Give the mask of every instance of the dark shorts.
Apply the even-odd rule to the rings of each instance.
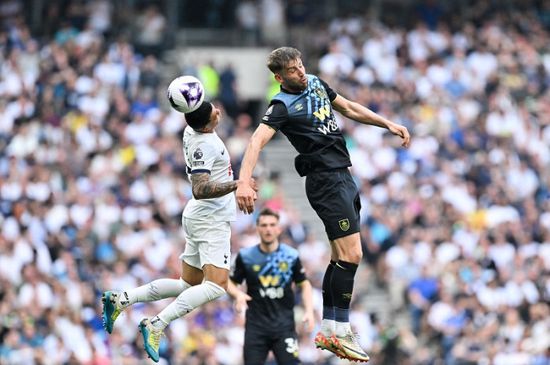
[[[243,350],[244,352],[244,365],[265,365],[269,352],[272,351],[274,355],[278,365],[291,365],[300,364],[298,357],[298,341],[295,331],[288,331],[277,334],[271,334],[259,331],[247,329],[245,333],[245,338]]]
[[[346,168],[330,171],[312,173],[306,176],[306,194],[311,205],[323,222],[329,239],[332,240],[350,235],[360,231],[360,217],[359,213],[361,207],[359,191],[348,169]]]

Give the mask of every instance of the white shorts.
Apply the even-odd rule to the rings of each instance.
[[[184,216],[182,221],[185,234],[186,243],[184,251],[179,258],[191,266],[200,269],[206,264],[210,264],[217,267],[229,270],[231,262],[231,249],[230,238],[231,234],[229,222],[209,222],[201,220],[188,219]]]

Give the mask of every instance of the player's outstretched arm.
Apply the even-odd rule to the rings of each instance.
[[[252,213],[254,209],[254,202],[256,198],[256,193],[249,183],[254,169],[257,163],[260,152],[267,143],[274,135],[276,131],[270,127],[262,123],[257,128],[251,138],[245,152],[239,173],[239,181],[241,184],[237,187],[236,194],[237,203],[240,210],[248,214]]]
[[[191,175],[192,190],[194,198],[198,200],[203,199],[207,199],[220,197],[232,192],[236,190],[238,185],[239,185],[239,181],[232,181],[220,183],[221,182],[209,181],[210,174],[206,173],[197,173]]]
[[[372,111],[359,103],[351,101],[339,95],[333,100],[332,105],[334,109],[346,117],[361,123],[372,125],[388,129],[391,133],[400,137],[403,139],[402,146],[404,147],[408,147],[410,143],[410,135],[406,127],[393,122]]]

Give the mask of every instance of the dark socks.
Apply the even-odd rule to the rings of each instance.
[[[354,277],[358,267],[358,265],[340,260],[334,266],[330,283],[330,291],[332,294],[332,304],[335,308],[335,320],[338,322],[349,322],[349,311],[352,295],[354,283]],[[323,300],[325,297],[325,279],[323,282]]]
[[[336,262],[331,260],[326,270],[325,274],[323,278],[322,288],[323,308],[323,319],[335,320],[335,317],[333,299],[333,293],[331,287],[331,280],[333,272]]]

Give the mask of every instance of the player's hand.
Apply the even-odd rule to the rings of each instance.
[[[246,182],[239,180],[237,184],[236,194],[236,198],[239,209],[246,214],[251,214],[254,210],[254,202],[257,198],[256,191],[251,187],[250,182]]]
[[[303,315],[302,322],[306,331],[310,334],[313,330],[315,326],[315,322],[314,313],[305,311]]]
[[[238,313],[242,313],[248,309],[248,305],[247,302],[253,299],[250,296],[245,293],[241,292],[235,299],[234,304],[235,311]]]
[[[403,147],[408,147],[410,143],[410,135],[407,128],[404,126],[397,124],[392,124],[388,126],[388,130],[389,129],[391,133],[400,137],[403,139],[402,144]]]

